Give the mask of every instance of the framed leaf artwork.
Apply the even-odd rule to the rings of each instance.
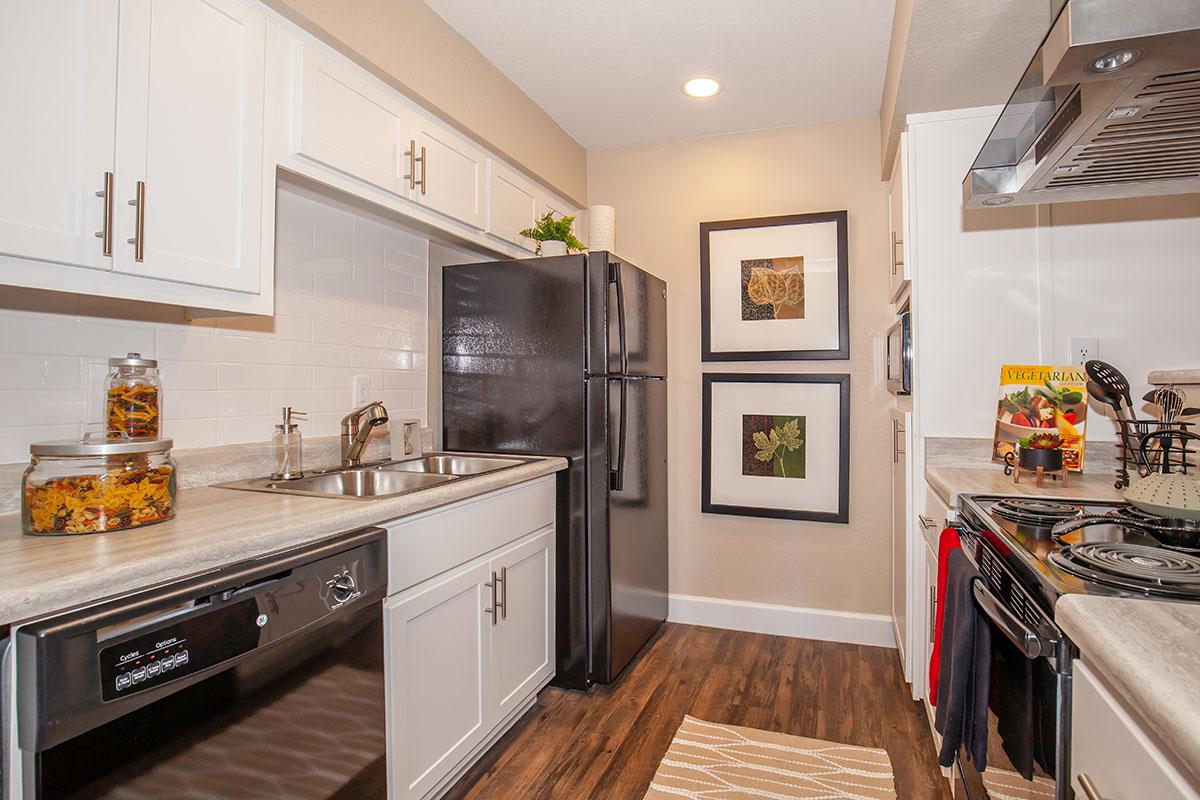
[[[847,211],[838,211],[700,223],[702,361],[816,360],[849,358]]]
[[[842,523],[848,522],[849,488],[850,378],[849,374],[801,374],[707,373],[703,374],[702,512],[709,513]]]

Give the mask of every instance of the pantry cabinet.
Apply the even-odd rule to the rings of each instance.
[[[103,270],[111,269],[111,241],[104,238],[106,209],[112,199],[103,195],[113,173],[116,97],[118,0],[43,0],[39,2],[4,3],[0,8],[0,108],[4,109],[5,122],[0,127],[0,172],[4,177],[4,191],[0,192],[0,254]]]
[[[390,797],[417,800],[437,795],[528,709],[555,672],[555,573],[554,478],[546,478],[389,525],[389,593],[384,609]]]
[[[265,20],[260,12],[236,0],[122,0],[118,60],[115,231],[115,270],[123,273],[243,292],[259,292],[263,157]]]
[[[913,675],[917,649],[913,647],[914,611],[919,614],[910,599],[914,585],[909,579],[910,571],[911,512],[913,508],[911,473],[908,466],[911,452],[911,412],[893,408],[890,413],[891,432],[892,484],[891,502],[892,506],[892,621],[906,681],[914,682],[914,698],[918,697]]]
[[[908,184],[907,175],[908,170],[907,133],[901,133],[896,155],[893,165],[889,190],[889,300],[894,304],[910,284],[911,277],[906,245],[908,238],[908,221],[905,191]]]

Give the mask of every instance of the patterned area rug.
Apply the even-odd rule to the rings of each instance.
[[[646,793],[645,800],[763,800],[789,800],[799,798],[827,800],[889,800],[896,798],[891,763],[885,750],[840,744],[742,727],[705,722],[688,716],[683,720]]]

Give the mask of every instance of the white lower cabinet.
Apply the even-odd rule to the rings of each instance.
[[[1198,800],[1200,794],[1182,775],[1087,665],[1085,652],[1082,659],[1073,663],[1071,734],[1071,761],[1072,787],[1078,800]]]
[[[489,564],[483,563],[434,580],[413,594],[385,602],[385,624],[388,643],[388,676],[391,743],[388,750],[395,782],[392,795],[401,798],[422,798],[486,737],[492,714],[493,644],[492,625],[481,611],[490,604]]]
[[[531,703],[554,674],[555,638],[555,543],[553,478],[548,478],[388,526],[392,587],[405,587],[384,602],[387,689],[389,797],[399,800],[425,800],[441,795]],[[426,571],[463,558],[469,541],[477,543],[474,557],[410,586],[414,560]],[[408,553],[420,553],[422,558],[410,559]]]

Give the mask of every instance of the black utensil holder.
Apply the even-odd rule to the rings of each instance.
[[[1118,442],[1119,457],[1114,485],[1116,489],[1122,489],[1129,485],[1131,472],[1136,473],[1141,460],[1137,449],[1143,437],[1150,433],[1169,430],[1188,431],[1194,424],[1189,422],[1177,422],[1165,423],[1153,420],[1114,420],[1119,427],[1120,435]],[[1196,453],[1188,439],[1179,444],[1172,444],[1167,455],[1174,470],[1186,474],[1197,467]],[[1153,447],[1148,454],[1149,468],[1154,474],[1161,471],[1164,451]]]

